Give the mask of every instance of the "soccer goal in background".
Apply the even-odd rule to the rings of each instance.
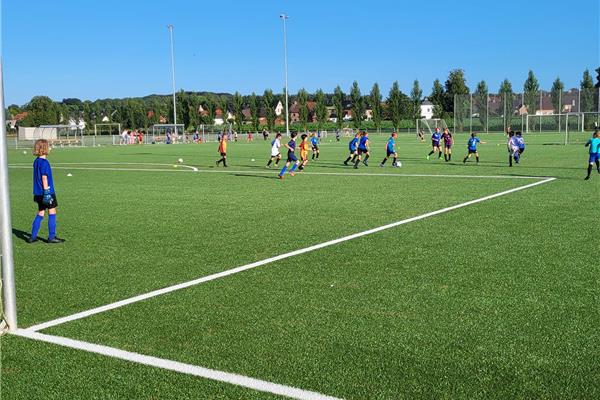
[[[151,131],[144,139],[144,143],[167,143],[167,135],[168,133],[171,139],[170,144],[182,143],[185,139],[185,128],[183,124],[153,124]]]
[[[583,144],[588,140],[594,130],[600,127],[600,112],[582,112],[580,113],[572,113],[566,114],[566,119],[564,131],[565,133],[565,145],[570,144]]]
[[[448,127],[444,119],[416,119],[416,133],[418,134],[421,130],[426,133],[432,134],[436,128],[440,128],[440,130],[444,130]]]

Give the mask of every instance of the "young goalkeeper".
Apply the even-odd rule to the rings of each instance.
[[[589,162],[587,171],[587,175],[585,180],[589,180],[591,176],[591,172],[595,163],[598,173],[600,173],[600,132],[597,128],[592,136],[585,145],[585,147],[590,147],[589,152]]]
[[[37,156],[33,164],[33,189],[34,201],[38,206],[38,212],[32,224],[32,230],[28,242],[33,243],[38,241],[38,235],[46,210],[48,210],[48,238],[47,242],[53,244],[62,243],[66,240],[59,238],[56,234],[56,216],[58,204],[55,191],[51,166],[47,159],[50,149],[48,141],[44,139],[38,139],[34,145],[34,155]]]

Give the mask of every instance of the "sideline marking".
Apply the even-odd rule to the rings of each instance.
[[[506,195],[550,182],[557,178],[547,178],[543,180],[493,194],[441,209],[374,228],[300,249],[231,269],[146,293],[105,305],[35,325],[24,330],[34,332],[101,313],[151,298],[228,276],[278,261],[331,246],[392,228],[434,216]]]
[[[371,173],[331,172],[302,172],[297,175],[346,176],[365,176],[388,177],[418,177],[441,178],[487,179],[519,179],[540,180],[552,178],[547,176],[496,175],[468,175],[446,174],[435,174]],[[188,168],[187,170],[147,168],[120,168],[98,167],[64,167],[65,163],[54,163],[52,169],[63,170],[79,170],[102,171],[115,171],[119,172],[123,171],[144,172],[186,172],[209,173],[238,174],[253,175],[253,174],[270,175],[277,176],[275,169],[269,171],[241,170],[201,170],[196,167],[184,165],[177,166]],[[106,163],[106,165],[141,165],[170,166],[176,164],[155,164],[133,163],[126,164],[120,163]],[[31,164],[10,164],[8,168],[19,169],[31,169]],[[92,163],[76,163],[75,165],[95,165]]]
[[[170,360],[127,351],[115,348],[62,337],[49,335],[19,329],[11,333],[16,336],[97,354],[158,368],[218,381],[291,398],[301,400],[340,400],[336,398],[318,393],[237,374],[207,368]]]

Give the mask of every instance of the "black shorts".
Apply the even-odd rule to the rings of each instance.
[[[223,157],[226,157],[226,153],[221,153],[219,154]]]
[[[394,155],[395,157],[396,153],[392,151],[391,153],[388,149],[386,152],[387,153],[387,157],[389,157],[393,155]]]
[[[439,147],[437,148],[441,147],[440,144],[440,142],[438,142],[432,141],[432,147]]]
[[[319,150],[319,147],[317,146],[312,146],[312,151],[315,152]]]
[[[360,155],[368,153],[369,150],[367,149],[359,149],[358,152],[359,156]]]
[[[476,154],[477,152],[477,150],[474,150],[468,149],[468,154]]]
[[[526,148],[519,148],[519,154],[520,154],[524,153],[525,149]]]
[[[34,195],[33,199],[35,203],[37,203],[38,207],[38,211],[43,211],[49,209],[57,208],[58,204],[57,199],[55,194],[50,195],[52,196],[53,201],[51,205],[47,205],[43,203],[43,195]]]

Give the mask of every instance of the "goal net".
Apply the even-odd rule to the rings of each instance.
[[[416,119],[416,126],[417,134],[422,131],[425,133],[433,134],[433,133],[436,128],[440,128],[440,130],[444,130],[448,127],[444,119]]]
[[[84,130],[72,125],[42,125],[38,127],[19,127],[18,138],[19,146],[31,146],[37,139],[47,139],[51,146],[58,147],[84,146]]]
[[[119,123],[100,123],[98,124],[94,124],[94,135],[98,136],[99,135],[109,135],[107,136],[115,135],[119,135],[122,133],[121,128],[121,124]]]
[[[199,141],[204,142],[217,142],[222,134],[227,134],[230,140],[235,140],[234,134],[233,125],[229,123],[217,125],[213,125],[203,124],[198,126],[196,132],[198,133]],[[241,140],[241,136],[238,134],[237,140]]]
[[[596,112],[582,112],[580,113],[572,113],[566,114],[565,126],[564,130],[565,134],[565,144],[585,144],[595,129],[600,128],[600,113]]]
[[[155,124],[147,136],[145,143],[149,142],[153,144],[158,143],[172,144],[183,143],[185,140],[185,130],[183,124]]]

